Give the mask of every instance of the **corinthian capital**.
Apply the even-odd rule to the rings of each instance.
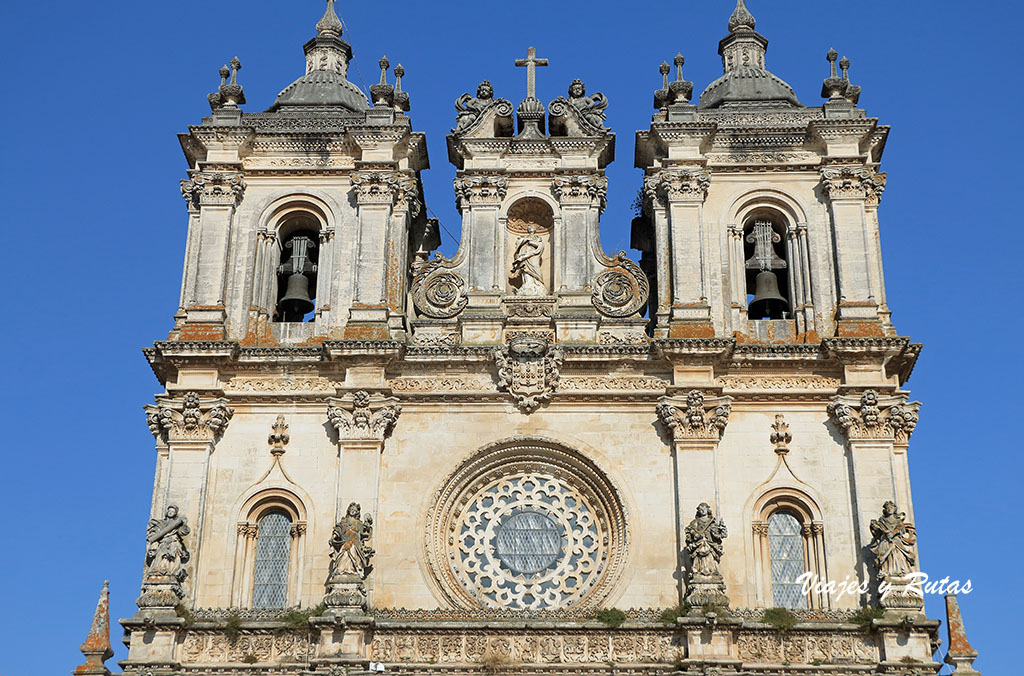
[[[356,171],[351,174],[350,180],[355,190],[359,204],[380,204],[393,205],[402,188],[397,177],[393,172],[383,171]]]
[[[869,203],[877,205],[886,184],[886,173],[877,173],[867,167],[845,166],[836,166],[820,168],[823,189],[830,199],[866,199]]]
[[[888,396],[881,396],[873,390],[867,390],[859,397],[840,395],[833,398],[828,406],[828,412],[836,426],[851,440],[871,439],[892,440],[896,443],[906,444],[918,421],[918,412],[921,402],[908,402],[906,395]]]
[[[200,171],[192,174],[190,179],[181,181],[181,192],[183,197],[190,206],[196,208],[207,205],[220,205],[235,206],[241,201],[246,186],[241,173],[235,172],[204,172]]]
[[[558,176],[553,179],[552,186],[552,192],[559,201],[564,204],[591,204],[597,201],[599,209],[603,210],[606,204],[607,186],[608,182],[606,177],[596,174],[590,175],[576,175]]]
[[[671,430],[674,440],[693,439],[718,441],[726,428],[731,411],[731,397],[706,397],[700,390],[690,390],[685,399],[667,396],[659,399],[657,412],[662,423]]]
[[[397,398],[391,397],[374,397],[365,391],[357,391],[353,395],[340,398],[328,398],[328,420],[337,429],[340,439],[365,440],[373,440],[382,441],[389,436],[401,412],[401,407]]]
[[[196,392],[187,392],[180,399],[168,398],[161,399],[154,405],[146,405],[147,424],[156,438],[165,442],[176,441],[214,441],[222,435],[233,414],[233,409],[227,406],[227,400],[222,398],[202,401]]]
[[[460,207],[464,204],[498,204],[505,197],[508,187],[508,178],[501,175],[473,175],[457,177],[454,181],[454,187]]]
[[[400,174],[396,179],[396,195],[395,203],[397,208],[401,208],[407,210],[411,218],[415,218],[421,211],[421,203],[418,183],[415,177],[410,175]]]
[[[655,200],[663,204],[674,201],[704,201],[710,184],[710,173],[702,169],[666,169],[652,176],[646,177],[644,183],[644,192],[647,199]]]

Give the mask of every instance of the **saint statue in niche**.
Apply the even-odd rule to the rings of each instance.
[[[147,528],[147,550],[146,554],[147,576],[166,576],[180,580],[185,574],[184,565],[191,559],[183,538],[190,533],[186,518],[180,515],[176,505],[169,505],[165,512],[165,517],[161,519],[151,519]]]
[[[332,548],[329,581],[337,576],[356,576],[361,579],[366,577],[371,567],[370,561],[375,551],[365,543],[372,534],[372,517],[368,514],[364,520],[360,518],[361,506],[353,501],[348,507],[346,515],[335,526],[329,543]]]
[[[876,564],[879,579],[890,577],[902,577],[912,572],[916,564],[915,546],[916,542],[916,530],[914,526],[905,522],[905,513],[897,511],[899,507],[892,501],[886,501],[883,506],[883,514],[881,518],[872,520],[870,524],[870,530],[874,538],[869,547],[876,557]]]
[[[539,296],[546,295],[547,291],[541,270],[542,255],[545,247],[541,238],[536,234],[537,230],[535,226],[531,224],[528,228],[527,233],[517,238],[510,271],[511,279],[519,278],[520,284],[514,294],[522,296]]]

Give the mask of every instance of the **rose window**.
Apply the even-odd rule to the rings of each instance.
[[[539,610],[596,604],[622,566],[626,534],[622,507],[613,488],[591,462],[563,450],[532,444],[486,452],[464,464],[451,478],[431,516],[436,530],[427,542],[441,582],[450,598],[461,606],[522,610]]]

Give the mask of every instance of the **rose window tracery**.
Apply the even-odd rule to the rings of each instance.
[[[529,442],[483,452],[463,464],[447,481],[430,516],[432,525],[427,548],[439,582],[450,600],[463,607],[486,607],[524,611],[598,605],[623,567],[626,539],[625,514],[614,488],[594,465],[578,454],[540,442]]]

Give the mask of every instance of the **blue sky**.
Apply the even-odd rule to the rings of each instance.
[[[312,36],[323,2],[132,2],[6,2],[0,10],[4,80],[2,190],[9,241],[6,305],[0,330],[7,442],[0,484],[5,631],[0,634],[0,675],[63,673],[75,667],[103,579],[111,579],[112,615],[123,618],[135,612],[155,454],[141,408],[160,388],[138,349],[168,334],[179,288],[187,216],[177,186],[187,169],[175,135],[208,113],[206,94],[217,87],[217,68],[237,54],[250,111],[264,110],[282,88],[303,72],[302,43]],[[867,0],[855,3],[749,0],[759,31],[769,38],[768,67],[792,85],[803,103],[817,106],[829,46],[852,59],[851,77],[862,89],[861,106],[893,127],[883,163],[890,176],[880,213],[888,295],[898,330],[926,346],[908,387],[925,404],[910,448],[922,567],[935,577],[971,578],[975,591],[961,599],[968,635],[981,655],[975,666],[987,674],[1009,673],[1022,597],[1015,562],[1022,552],[1016,523],[1021,508],[1019,422],[1022,244],[1020,212],[1010,206],[1021,176],[1019,53],[1020,4]],[[525,95],[525,72],[511,65],[532,44],[552,65],[538,71],[538,97],[546,101],[562,94],[575,76],[609,97],[608,124],[619,134],[601,235],[606,251],[627,248],[632,203],[641,175],[632,165],[634,131],[648,127],[660,63],[683,51],[686,76],[699,92],[722,71],[716,51],[733,2],[651,2],[485,3],[342,3],[339,9],[357,60],[349,75],[358,84],[375,82],[382,53],[405,67],[414,128],[427,133],[432,168],[423,175],[428,206],[456,237],[459,230],[444,136],[454,123],[454,98],[490,78],[499,96],[517,101]],[[928,600],[929,616],[944,617],[941,597]],[[116,660],[126,656],[115,624]],[[455,250],[446,234],[443,250]]]

